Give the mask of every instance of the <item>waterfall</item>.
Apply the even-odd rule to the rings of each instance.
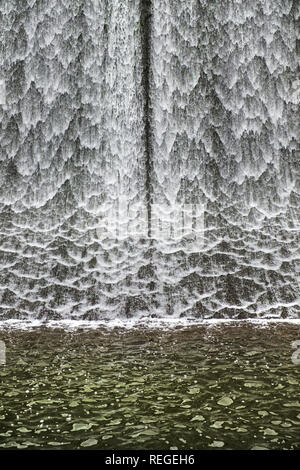
[[[208,318],[300,317],[300,218],[299,23],[300,7],[296,0],[176,0],[3,0],[0,4],[0,268],[0,318],[107,319],[136,316]]]
[[[178,247],[178,253],[166,252],[165,246],[160,250],[157,265],[169,296],[169,308],[177,314],[203,316],[245,318],[260,316],[299,316],[299,174],[300,165],[299,142],[299,56],[297,52],[297,37],[296,20],[299,16],[299,5],[294,2],[259,0],[244,1],[232,0],[215,2],[191,0],[188,4],[183,1],[157,0],[154,4],[152,59],[153,67],[152,93],[154,140],[154,193],[158,200],[166,200],[171,210],[175,200],[179,203],[192,201],[205,206],[205,240],[201,249],[188,255]]]

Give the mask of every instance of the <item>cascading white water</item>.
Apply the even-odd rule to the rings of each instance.
[[[157,28],[153,39],[154,59],[154,118],[156,133],[154,158],[158,198],[162,194],[169,199],[178,197],[182,186],[189,188],[184,197],[195,187],[199,198],[204,190],[206,209],[206,241],[201,253],[183,257],[176,255],[163,260],[162,267],[167,276],[176,265],[176,271],[165,287],[174,290],[170,300],[175,299],[175,309],[182,308],[176,296],[186,304],[186,311],[194,314],[220,316],[253,316],[266,314],[297,313],[299,305],[299,288],[297,278],[299,262],[299,214],[295,203],[299,195],[299,155],[297,151],[298,111],[299,95],[295,89],[298,63],[296,53],[296,31],[291,12],[294,6],[290,1],[283,9],[280,2],[268,10],[264,8],[268,2],[222,2],[218,9],[209,2],[190,2],[190,8],[178,1],[176,9],[169,1],[162,1],[157,10]],[[168,183],[169,174],[178,185]]]
[[[65,1],[59,0],[12,2],[7,0],[1,3],[2,63],[6,85],[6,106],[1,108],[1,157],[2,161],[1,182],[1,313],[4,318],[31,316],[56,318],[65,317],[94,317],[101,314],[109,317],[123,314],[130,306],[130,299],[143,292],[143,282],[139,280],[138,274],[145,248],[134,240],[114,240],[116,220],[121,203],[124,216],[129,216],[131,225],[139,223],[139,203],[145,200],[143,128],[143,91],[141,85],[141,39],[139,31],[139,10],[137,1]]]
[[[0,4],[1,47],[0,52],[0,81],[3,98],[0,102],[0,214],[0,298],[0,318],[113,318],[125,316],[252,317],[300,317],[300,255],[299,56],[299,4],[292,0],[226,0],[222,1],[120,0],[3,0]]]
[[[297,48],[299,4],[293,1],[265,0],[189,1],[156,0],[154,4],[152,60],[153,68],[152,100],[153,104],[153,141],[154,193],[157,198],[167,200],[171,211],[173,201],[188,202],[192,199],[205,206],[205,240],[200,250],[189,255],[178,247],[176,254],[161,247],[156,265],[168,296],[169,309],[179,315],[247,318],[254,316],[299,316],[300,309],[299,288],[299,232],[300,198],[299,108],[300,88]]]

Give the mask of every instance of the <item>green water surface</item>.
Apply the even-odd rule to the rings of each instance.
[[[42,327],[27,331],[4,329],[0,330],[0,340],[6,344],[6,365],[0,365],[0,449],[147,449],[300,449],[300,397],[299,382],[300,366],[292,362],[292,342],[300,339],[300,326],[285,324],[261,328],[248,324],[212,327],[202,326],[167,330],[141,330],[104,329],[71,331]]]

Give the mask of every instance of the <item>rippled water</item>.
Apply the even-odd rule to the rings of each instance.
[[[299,193],[299,58],[297,54],[299,2],[292,0],[194,0],[188,1],[154,0],[150,2],[134,0],[2,0],[0,9],[0,318],[60,318],[110,319],[133,316],[222,318],[279,317],[299,318],[299,245],[300,200]]]
[[[5,329],[0,330],[0,340],[6,343],[6,365],[0,365],[0,448],[5,449],[129,449],[300,449],[300,437],[299,366],[292,361],[293,342],[300,339],[299,326],[287,324],[259,327],[248,324],[226,325],[212,327],[204,326],[164,330],[152,329],[111,329],[99,328],[94,331],[81,329],[72,332],[60,329],[38,328],[28,331]]]

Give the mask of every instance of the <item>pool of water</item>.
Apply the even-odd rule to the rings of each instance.
[[[27,331],[3,327],[0,331],[0,340],[6,347],[6,363],[0,366],[0,449],[102,449],[106,450],[163,449],[300,449],[300,405],[299,382],[300,369],[292,343],[300,338],[300,325],[278,324],[260,326],[244,323],[170,328],[166,330],[135,328],[130,329],[101,327],[90,330],[80,328],[73,330],[40,326]]]

